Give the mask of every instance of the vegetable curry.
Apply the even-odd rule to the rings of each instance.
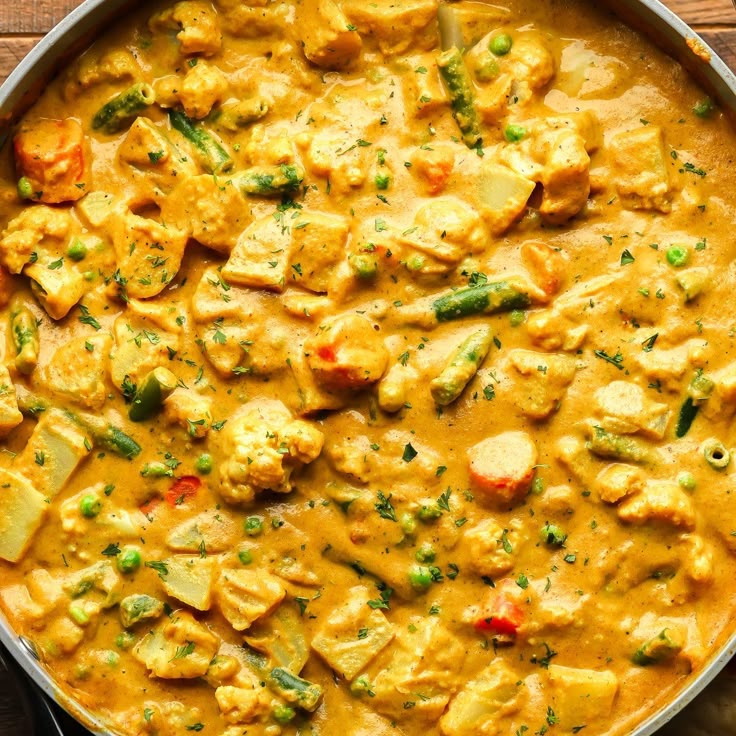
[[[62,689],[119,734],[502,736],[509,734],[625,734],[681,689],[731,632],[736,570],[736,513],[731,507],[736,386],[733,243],[736,197],[728,187],[736,141],[722,113],[673,62],[591,2],[515,0],[497,4],[427,0],[186,0],[132,15],[61,72],[17,126],[0,165],[0,290],[5,336],[0,381],[0,603],[13,628],[30,640]]]

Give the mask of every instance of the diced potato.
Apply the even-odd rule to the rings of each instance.
[[[288,275],[291,252],[291,236],[289,230],[285,228],[273,216],[269,215],[258,220],[248,227],[239,238],[228,261],[222,269],[222,276],[230,283],[255,288],[267,288],[280,292],[284,289]]]
[[[303,39],[304,54],[311,62],[320,67],[330,69],[343,69],[360,55],[362,44],[360,35],[354,30],[343,12],[334,0],[304,0],[299,7],[297,19]]]
[[[348,680],[352,680],[390,643],[394,636],[393,628],[381,611],[370,608],[367,604],[372,596],[370,591],[363,586],[355,586],[346,592],[347,603],[333,610],[323,622],[312,641],[312,648],[323,657],[330,667]]]
[[[217,637],[203,624],[196,621],[191,614],[185,611],[179,611],[148,634],[132,650],[133,656],[150,670],[153,675],[165,679],[192,679],[205,675],[212,659],[218,650],[219,643]]]
[[[106,333],[99,332],[90,336],[77,338],[67,342],[58,348],[44,369],[44,376],[46,384],[51,390],[67,399],[86,407],[98,409],[104,404],[107,392],[106,380],[108,372],[110,350],[112,346],[112,336]]]
[[[611,142],[611,168],[622,204],[629,209],[656,210],[667,214],[671,209],[671,188],[668,172],[668,158],[666,154],[664,136],[661,128],[653,124],[633,130],[621,133],[614,137]]]
[[[171,223],[179,229],[190,233],[199,243],[220,253],[229,254],[233,249],[240,235],[252,221],[250,210],[240,191],[229,179],[224,181],[209,175],[204,174],[196,176],[188,176],[180,180],[175,190],[164,199],[162,206],[162,217],[167,223]]]
[[[118,282],[126,297],[148,298],[159,294],[172,280],[178,272],[186,245],[188,234],[171,226],[165,226],[155,220],[127,212],[112,219],[109,225],[111,232],[118,265]]]
[[[91,227],[99,227],[103,225],[107,219],[112,213],[116,204],[113,195],[100,191],[94,191],[87,194],[76,206],[76,210]]]
[[[667,404],[655,402],[649,399],[642,388],[636,384],[624,381],[613,381],[595,392],[594,398],[606,429],[618,433],[629,433],[639,431],[646,436],[662,440],[667,429],[670,413]]]
[[[400,718],[405,712],[405,703],[409,700],[415,703],[411,710],[419,717],[435,723],[445,710],[451,694],[459,689],[463,682],[456,665],[463,659],[464,651],[459,641],[436,617],[413,618],[411,627],[402,627],[390,650],[392,657],[386,661],[380,660],[381,666],[373,679],[372,691],[376,694],[371,700],[371,707],[392,718]],[[421,693],[421,697],[411,697],[415,693]]]
[[[189,67],[184,78],[179,85],[179,98],[186,114],[192,119],[200,119],[209,115],[215,105],[225,99],[229,84],[227,79],[217,66],[208,63],[201,59],[195,66]]]
[[[84,295],[88,287],[88,283],[78,269],[64,261],[59,268],[51,268],[52,259],[40,258],[35,263],[26,267],[25,274],[32,280],[31,285],[34,294],[45,310],[53,319],[59,320],[65,317],[71,309]]]
[[[345,260],[347,242],[349,231],[349,221],[344,217],[325,214],[316,211],[302,210],[298,219],[292,222],[292,272],[289,276],[290,281],[301,284],[314,293],[328,293],[339,264]]]
[[[198,610],[203,611],[209,610],[211,603],[213,579],[216,561],[215,557],[191,557],[187,555],[177,555],[163,560],[168,572],[162,578],[162,584],[168,595]]]
[[[4,438],[16,427],[22,422],[23,417],[18,408],[18,403],[16,395],[15,387],[6,366],[0,362],[0,438]]]
[[[238,570],[226,569],[221,571],[217,584],[217,600],[222,613],[234,629],[241,631],[248,629],[256,620],[267,615],[277,607],[285,597],[286,591],[278,578],[263,570]]]
[[[492,664],[474,680],[467,683],[451,702],[447,711],[440,721],[440,732],[445,736],[474,736],[488,732],[492,729],[500,711],[507,715],[519,709],[525,690],[523,680],[503,662],[497,661]]]
[[[470,564],[474,572],[480,575],[485,575],[495,578],[501,577],[512,570],[515,564],[513,552],[518,549],[517,534],[510,530],[511,553],[504,548],[502,541],[505,529],[494,518],[487,518],[480,521],[465,532],[464,538],[469,554]]]
[[[549,667],[550,682],[553,689],[553,709],[559,720],[560,729],[569,730],[577,726],[609,717],[618,689],[618,679],[614,673],[608,670],[598,671],[589,669],[575,668],[552,664]]]
[[[79,464],[93,448],[90,439],[81,428],[60,410],[52,409],[43,413],[21,454],[16,459],[14,468],[28,478],[36,489],[45,496],[52,498],[59,493]]]
[[[26,552],[42,523],[48,508],[44,495],[36,490],[27,479],[20,475],[0,468],[0,557],[10,562],[18,562]]]
[[[484,162],[478,176],[478,195],[481,207],[481,213],[489,228],[493,234],[499,235],[509,228],[526,211],[527,203],[535,187],[535,183],[506,167]]]
[[[683,290],[685,302],[692,301],[710,286],[711,281],[711,277],[709,269],[704,267],[696,267],[679,272],[676,277],[678,285]]]
[[[418,117],[436,114],[438,109],[446,107],[449,103],[447,91],[441,79],[436,63],[436,55],[432,53],[407,57],[404,69],[404,93],[407,110],[414,111]]]
[[[212,405],[212,397],[200,394],[193,390],[179,387],[172,394],[165,399],[163,408],[165,418],[172,424],[179,424],[191,438],[203,438],[208,434],[212,419],[211,409]]]

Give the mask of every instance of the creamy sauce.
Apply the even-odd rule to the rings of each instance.
[[[723,116],[675,63],[590,3],[512,0],[505,5],[462,1],[439,7],[435,1],[191,2],[131,16],[59,75],[21,122],[0,166],[0,288],[5,336],[0,392],[0,604],[15,630],[32,640],[60,687],[121,734],[330,735],[624,734],[675,695],[729,634],[734,605],[736,518],[731,502],[736,388],[733,249],[732,132]]]

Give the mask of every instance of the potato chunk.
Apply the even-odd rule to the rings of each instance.
[[[353,680],[390,642],[394,636],[393,628],[381,611],[370,608],[367,604],[371,596],[370,591],[363,586],[356,586],[347,591],[345,604],[331,612],[313,639],[312,646],[333,669],[349,680]]]
[[[278,578],[263,570],[237,570],[227,569],[222,571],[217,583],[217,601],[222,614],[236,631],[243,631],[249,628],[256,620],[269,614],[279,605],[286,595],[286,591]]]
[[[616,185],[622,204],[629,209],[640,210],[656,210],[667,214],[671,209],[671,189],[668,173],[663,130],[657,126],[651,125],[619,134],[611,141],[612,170],[616,179]]]
[[[35,489],[23,476],[0,469],[0,557],[10,562],[18,562],[27,550],[35,534],[40,527],[48,508],[45,497]]]
[[[618,689],[618,679],[614,673],[607,670],[600,671],[578,668],[573,668],[552,664],[549,668],[550,681],[553,689],[554,711],[558,717],[560,727],[566,730],[606,717],[610,714]]]

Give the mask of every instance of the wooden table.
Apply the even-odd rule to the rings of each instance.
[[[39,39],[69,12],[80,4],[82,0],[0,0],[0,83],[4,80],[17,63],[26,55]],[[732,68],[736,68],[736,10],[730,0],[663,0],[701,35]],[[28,728],[18,709],[17,698],[5,672],[0,668],[0,736],[29,736]],[[687,710],[668,730],[673,734],[685,734],[687,720]]]

